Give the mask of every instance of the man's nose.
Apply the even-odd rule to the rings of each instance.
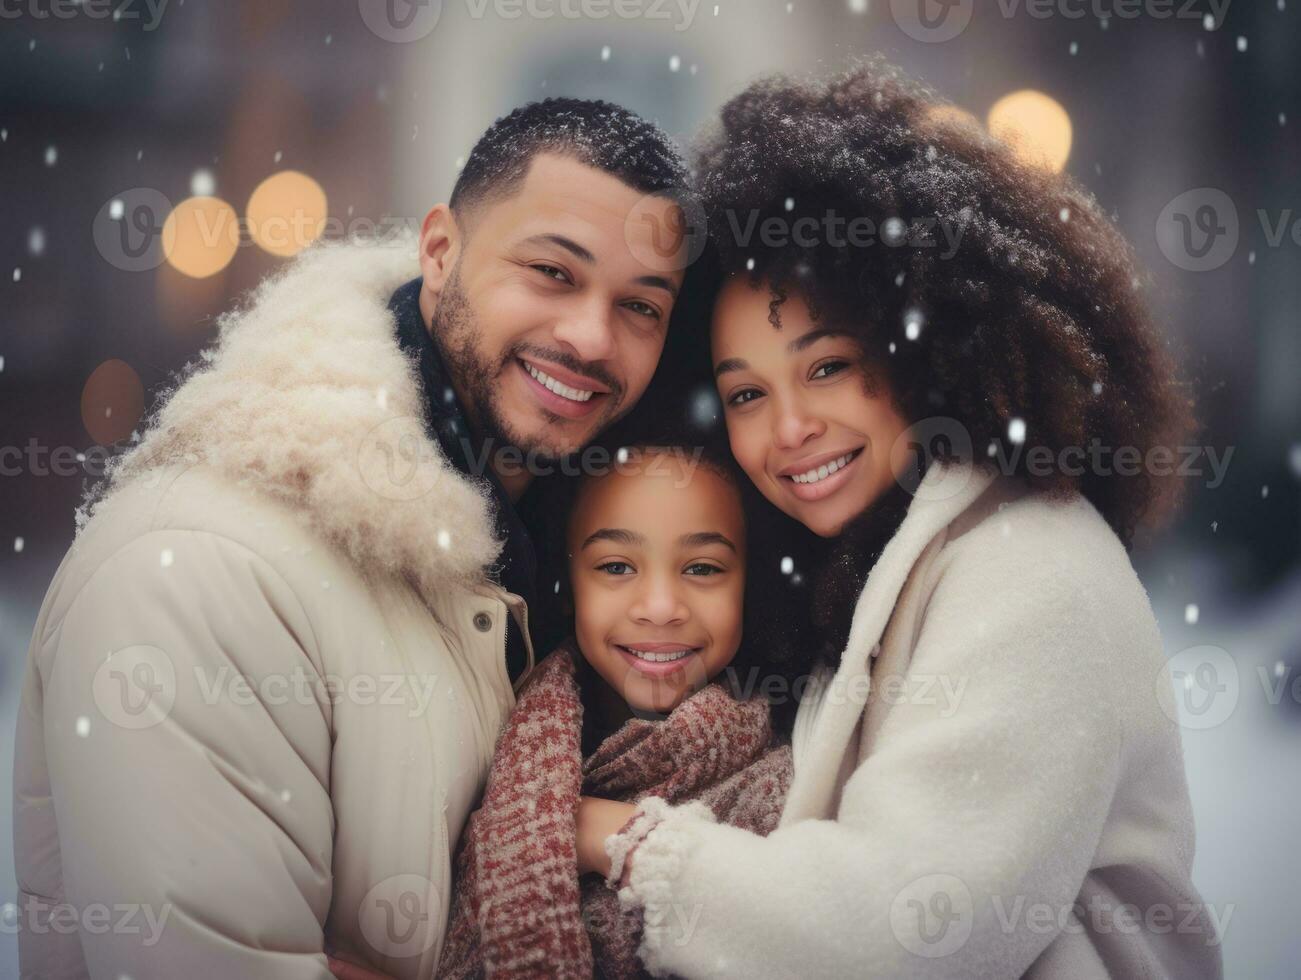
[[[604,303],[586,302],[572,310],[554,327],[553,336],[558,342],[568,347],[579,359],[589,362],[610,360],[615,350],[615,339],[610,309]]]

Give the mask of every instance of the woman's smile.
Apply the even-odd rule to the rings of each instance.
[[[857,470],[854,464],[862,456],[863,446],[843,452],[822,453],[807,457],[782,469],[777,475],[790,494],[805,502],[819,501],[835,493],[847,484]]]

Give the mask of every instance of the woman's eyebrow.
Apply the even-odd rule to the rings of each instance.
[[[820,340],[831,337],[845,336],[846,332],[838,329],[826,328],[811,331],[792,341],[788,345],[787,349],[789,353],[799,353]]]
[[[638,533],[623,528],[601,528],[589,535],[583,542],[579,550],[584,550],[591,544],[601,541],[608,541],[619,544],[630,545],[644,544],[646,538]]]
[[[811,331],[791,341],[787,346],[788,353],[799,353],[824,338],[847,336],[844,330],[827,328]],[[748,366],[747,362],[740,358],[728,358],[719,362],[715,369],[715,378],[719,377],[725,373],[746,370]]]
[[[729,358],[719,362],[715,369],[715,377],[717,378],[725,373],[745,370],[748,366],[747,362],[739,358]]]
[[[679,539],[680,544],[689,547],[698,547],[710,544],[719,544],[728,548],[735,554],[737,550],[733,542],[724,535],[718,532],[695,532],[683,535]]]

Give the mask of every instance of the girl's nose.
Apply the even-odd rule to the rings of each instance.
[[[630,617],[639,622],[651,625],[673,625],[685,622],[690,615],[678,592],[668,580],[667,576],[648,576],[646,583],[629,612]]]

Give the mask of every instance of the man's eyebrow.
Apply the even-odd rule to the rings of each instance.
[[[730,549],[734,554],[739,552],[732,541],[724,535],[718,532],[695,532],[681,536],[679,540],[681,544],[690,547],[698,547],[710,544],[720,544]]]
[[[671,280],[661,276],[652,275],[640,276],[634,281],[638,284],[661,289],[666,290],[675,301],[678,296],[678,290]]]
[[[578,243],[562,235],[551,233],[545,233],[532,236],[523,240],[520,244],[549,244],[557,246],[568,251],[581,261],[591,264],[595,262],[595,257],[592,252]]]
[[[645,542],[644,536],[629,530],[620,528],[601,528],[589,535],[583,542],[579,550],[584,550],[590,545],[599,541],[608,541],[619,544],[630,545],[637,545]]]

